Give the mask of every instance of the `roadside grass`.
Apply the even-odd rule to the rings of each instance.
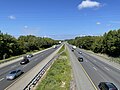
[[[105,58],[105,59],[110,61],[113,62],[120,64],[120,57],[111,57],[105,54],[97,53],[95,53],[89,50],[85,50],[90,53],[95,54],[103,58]]]
[[[37,87],[36,90],[69,90],[70,88],[71,74],[71,67],[67,52],[66,50],[65,52],[63,52],[57,60],[55,60],[53,64],[46,74],[40,82]],[[60,50],[62,51],[65,49],[62,49],[66,47],[65,46]]]
[[[61,46],[63,47],[57,52],[60,53],[65,50],[65,45]]]
[[[114,58],[115,57],[110,57],[110,61],[115,62],[120,64],[120,57]]]
[[[106,60],[109,60],[110,62],[114,62],[120,64],[120,57],[112,57],[105,54],[101,54],[101,53],[95,53],[96,55],[100,56],[100,57],[105,58]],[[93,52],[94,53],[94,52]]]

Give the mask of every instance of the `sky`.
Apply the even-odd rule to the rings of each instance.
[[[93,35],[102,35],[110,30],[115,30],[120,29],[120,0],[0,0],[0,28],[1,32],[10,34],[11,35],[15,37],[19,37],[21,35],[33,35],[43,37],[49,37],[54,39],[61,40],[75,38],[76,36]]]

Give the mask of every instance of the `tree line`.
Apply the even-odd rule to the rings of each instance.
[[[105,35],[99,36],[87,36],[77,37],[74,39],[68,40],[68,43],[72,44],[84,49],[91,50],[96,53],[103,53],[113,57],[119,57],[120,55],[120,29],[118,30],[110,30],[109,32],[105,33],[103,34]]]
[[[57,43],[59,41],[54,40],[50,38],[37,37],[33,35],[21,36],[20,36],[17,38],[14,37],[8,34],[5,34],[0,31],[0,60],[4,58],[4,57],[7,58],[13,56],[24,54],[31,51],[43,49],[48,48]]]

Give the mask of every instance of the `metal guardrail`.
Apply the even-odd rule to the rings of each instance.
[[[61,52],[61,53],[55,56],[43,67],[40,71],[29,83],[23,90],[31,90],[37,83],[42,77],[46,71],[50,66],[54,60],[58,58],[64,51]]]

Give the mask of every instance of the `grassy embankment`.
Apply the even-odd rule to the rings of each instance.
[[[119,63],[120,65],[120,57],[112,57],[105,54],[97,53],[95,53],[89,50],[86,50],[87,52],[97,55],[106,59],[107,60],[111,61],[112,62]]]
[[[63,52],[57,60],[55,60],[53,64],[46,74],[40,82],[36,89],[37,90],[69,90],[70,88],[71,74],[71,67],[70,62],[68,56],[68,52],[66,51],[64,52]],[[65,48],[65,47],[64,45],[58,53],[62,52]]]

